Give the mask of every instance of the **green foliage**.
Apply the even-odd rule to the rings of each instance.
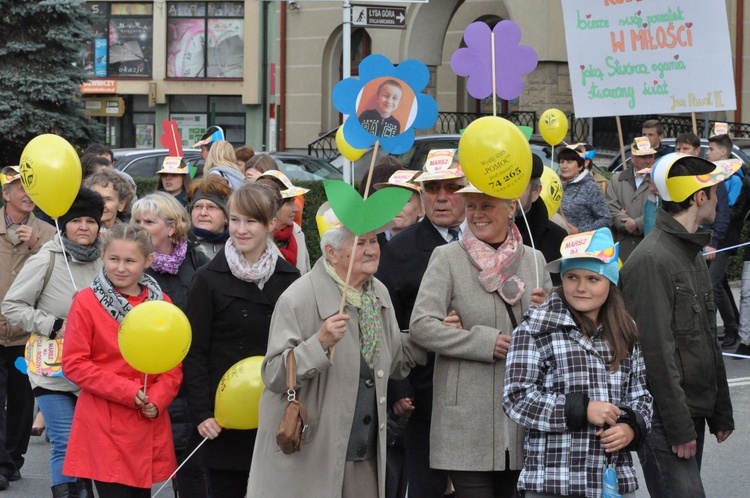
[[[80,149],[103,139],[103,125],[81,114],[80,102],[74,97],[80,93],[80,85],[86,78],[82,68],[77,64],[86,41],[90,36],[89,15],[82,0],[0,0],[0,55],[3,65],[0,75],[0,164],[18,164],[23,147],[35,136],[46,133],[58,134]]]
[[[147,195],[156,191],[157,186],[158,182],[158,177],[154,176],[155,177],[135,177],[133,178],[136,184],[136,190],[139,198],[143,197]]]

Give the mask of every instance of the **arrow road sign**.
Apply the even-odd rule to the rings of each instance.
[[[377,28],[386,28],[405,29],[406,13],[406,7],[375,5],[351,5],[352,19],[352,24],[356,26],[363,26]]]

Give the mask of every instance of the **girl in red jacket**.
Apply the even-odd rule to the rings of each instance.
[[[68,318],[63,356],[63,371],[66,377],[82,389],[76,408],[63,471],[65,475],[93,479],[100,498],[148,498],[153,483],[166,480],[176,467],[170,423],[167,408],[177,393],[182,377],[181,365],[165,373],[148,377],[148,387],[144,389],[144,374],[131,367],[121,355],[118,344],[118,331],[121,320],[132,307],[148,300],[168,300],[154,279],[144,273],[153,260],[153,247],[148,232],[140,226],[117,225],[104,234],[102,253],[105,267],[89,288],[84,289],[75,296]]]

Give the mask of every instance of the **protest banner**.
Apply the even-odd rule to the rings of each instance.
[[[643,114],[703,112],[735,110],[736,104],[727,14],[725,0],[562,0],[570,77],[576,117],[590,117]]]

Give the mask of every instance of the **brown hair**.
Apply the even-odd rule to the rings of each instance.
[[[233,192],[229,199],[227,206],[230,213],[235,212],[241,215],[256,220],[268,228],[276,214],[275,204],[270,192],[267,187],[250,184],[244,184]]]
[[[663,135],[664,133],[664,129],[662,123],[657,119],[646,120],[642,125],[641,129],[648,128],[655,128],[658,135]]]
[[[225,178],[219,175],[206,175],[201,178],[190,183],[187,192],[188,203],[191,204],[196,192],[200,190],[203,193],[208,196],[213,196],[226,199],[232,194],[232,190]]]
[[[255,155],[254,149],[248,146],[242,146],[235,148],[235,153],[237,161],[241,161],[246,163],[249,160]]]
[[[148,231],[141,226],[128,224],[119,224],[106,231],[102,237],[102,253],[104,253],[112,242],[118,240],[123,240],[136,243],[140,249],[144,257],[150,256],[154,250],[152,240]]]
[[[256,154],[245,163],[245,171],[251,168],[255,169],[261,173],[265,173],[266,171],[278,169],[278,164],[271,157],[266,154]]]
[[[373,185],[377,183],[385,183],[396,171],[404,169],[403,164],[395,157],[389,155],[381,158],[377,165],[373,168],[369,192],[368,195],[372,195],[374,191]],[[360,182],[358,191],[364,198],[369,170],[364,173]]]
[[[276,212],[282,207],[284,200],[281,194],[281,190],[278,185],[278,183],[271,178],[267,177],[263,177],[258,179],[255,183],[260,186],[264,187],[269,190],[269,192],[274,202]]]
[[[634,320],[626,310],[622,296],[616,285],[609,281],[610,287],[608,297],[600,309],[598,318],[602,328],[602,334],[612,352],[609,368],[612,373],[616,372],[622,362],[632,350],[638,336],[638,330]],[[599,328],[591,319],[574,309],[567,301],[560,286],[555,291],[561,299],[572,316],[575,322],[586,337],[593,337]]]

